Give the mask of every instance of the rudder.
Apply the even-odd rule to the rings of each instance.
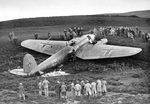
[[[33,69],[38,66],[37,65],[37,64],[34,57],[30,54],[26,54],[23,60],[23,65],[24,73],[30,73],[32,69]]]

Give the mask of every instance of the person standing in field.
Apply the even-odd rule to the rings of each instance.
[[[75,95],[75,86],[73,81],[71,84],[71,91],[73,98]]]
[[[61,88],[61,84],[58,80],[57,83],[55,87],[57,97],[58,97],[59,100],[60,98]]]
[[[17,45],[18,39],[14,34],[14,36],[13,41],[15,45]]]
[[[91,84],[91,89],[92,95],[93,97],[97,97],[96,84],[97,83],[93,81]]]
[[[49,41],[52,37],[51,33],[49,31],[47,35],[48,35],[47,41],[48,39]]]
[[[102,84],[100,79],[98,79],[97,82],[97,96],[101,96],[102,90]]]
[[[88,97],[89,98],[91,94],[91,85],[87,79],[85,86],[84,85],[86,97],[87,95]]]
[[[102,95],[105,95],[107,91],[106,85],[107,83],[105,79],[102,79]]]
[[[22,97],[24,101],[25,99],[24,88],[22,83],[19,83],[19,88],[18,86],[19,92],[19,98],[22,99]]]
[[[12,33],[10,31],[8,38],[9,36],[9,41],[12,41]]]
[[[38,84],[39,90],[39,95],[42,95],[42,85],[43,85],[41,80]]]
[[[93,33],[96,37],[97,36],[97,32],[98,32],[96,28],[94,26]]]
[[[62,98],[66,98],[66,93],[67,87],[63,81],[61,87],[61,92]]]
[[[75,96],[77,96],[77,97],[81,95],[81,84],[80,86],[79,82],[78,80],[75,86]]]
[[[45,78],[43,82],[44,90],[46,98],[47,96],[48,98],[49,92],[48,87],[49,81]]]
[[[38,39],[38,34],[36,32],[34,35],[35,40],[36,39]]]
[[[83,97],[85,91],[84,90],[85,83],[82,79],[81,84],[81,93]]]

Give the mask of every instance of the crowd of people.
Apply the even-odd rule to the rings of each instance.
[[[126,27],[122,26],[118,27],[106,26],[100,26],[99,29],[95,28],[90,30],[89,31],[88,33],[102,36],[106,38],[106,36],[122,36],[127,38],[131,38],[133,41],[134,42],[136,37],[141,37],[144,42],[148,42],[150,39],[150,33],[148,32],[144,32],[136,26],[137,27]],[[81,27],[71,27],[67,29],[64,29],[62,34],[60,34],[60,40],[65,40],[67,41],[77,37],[81,37],[84,33],[83,32],[83,28]],[[9,37],[9,41],[15,42],[13,43],[16,44],[17,44],[18,40],[14,33],[15,32],[10,32]],[[52,39],[52,35],[49,31],[47,34],[47,39],[50,40]],[[39,37],[38,33],[35,33],[34,36],[35,39],[38,39]]]
[[[107,91],[107,89],[106,84],[107,84],[106,80],[102,79],[102,80],[99,79],[96,81],[97,80],[93,81],[95,80],[91,81],[87,81],[89,80],[83,81],[84,80],[80,81],[82,82],[76,81],[76,83],[71,83],[71,91],[74,97],[75,96],[79,97],[82,96],[86,96],[91,97],[89,96],[95,97],[102,96],[100,95],[105,95]]]
[[[91,81],[85,80],[87,81],[82,80],[80,81],[78,80],[68,85],[63,82],[57,81],[55,86],[55,90],[53,91],[49,91],[49,87],[50,83],[46,78],[42,81],[41,79],[40,82],[38,84],[38,89],[39,87],[38,91],[40,96],[42,96],[44,92],[45,97],[48,97],[50,94],[50,92],[54,92],[53,93],[56,97],[60,99],[60,98],[75,97],[87,96],[88,98],[91,97],[95,97],[104,96],[106,94],[107,90],[107,81],[103,79],[99,80],[101,79]],[[21,83],[19,83],[19,95],[20,99],[21,99],[25,100],[25,96],[23,84]],[[68,96],[67,92],[70,92]]]
[[[131,38],[133,41],[134,43],[134,39],[137,37],[141,37],[142,38],[144,42],[148,42],[150,39],[150,33],[148,32],[142,32],[142,30],[140,30],[137,26],[135,27],[130,28],[132,27],[123,27],[125,26],[117,27],[108,26],[102,27],[101,25],[99,29],[95,28],[94,29],[89,31],[89,33],[92,33],[96,35],[101,35],[105,37],[109,35],[114,36],[121,36],[129,38]]]
[[[79,37],[83,35],[83,28],[81,27],[71,27],[67,29],[64,29],[62,34],[60,34],[60,40],[70,40],[76,37]],[[52,39],[52,35],[49,31],[47,34],[47,40],[51,40]],[[39,36],[38,33],[35,33],[34,36],[35,39],[38,39]]]
[[[73,28],[64,29],[64,33],[63,38],[65,40],[70,40],[76,37],[79,37],[83,35],[83,28],[81,27],[71,27]]]
[[[71,27],[67,29],[64,29],[62,34],[60,34],[60,40],[67,40],[67,41],[72,39],[76,37],[79,37],[83,35],[83,28],[81,27]],[[48,32],[47,36],[48,34],[48,40],[52,39],[52,36],[50,32]]]

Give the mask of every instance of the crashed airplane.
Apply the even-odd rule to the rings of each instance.
[[[142,51],[142,49],[140,48],[131,47],[123,46],[107,45],[107,39],[103,39],[99,41],[95,42],[95,35],[91,34],[87,34],[80,37],[75,38],[69,41],[62,41],[44,40],[38,40],[30,39],[26,40],[21,43],[21,46],[35,51],[49,55],[51,55],[50,57],[38,65],[36,64],[35,60],[32,55],[29,54],[25,55],[23,66],[24,70],[23,68],[24,73],[25,73],[30,76],[31,75],[35,75],[33,74],[37,73],[43,74],[43,71],[47,69],[51,69],[52,68],[60,65],[67,59],[71,56],[80,58],[84,60],[98,59],[109,58],[122,57],[131,56],[136,54]]]

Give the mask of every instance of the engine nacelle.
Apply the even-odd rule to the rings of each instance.
[[[102,43],[103,44],[107,44],[108,43],[108,39],[106,38],[104,38],[100,40]]]

